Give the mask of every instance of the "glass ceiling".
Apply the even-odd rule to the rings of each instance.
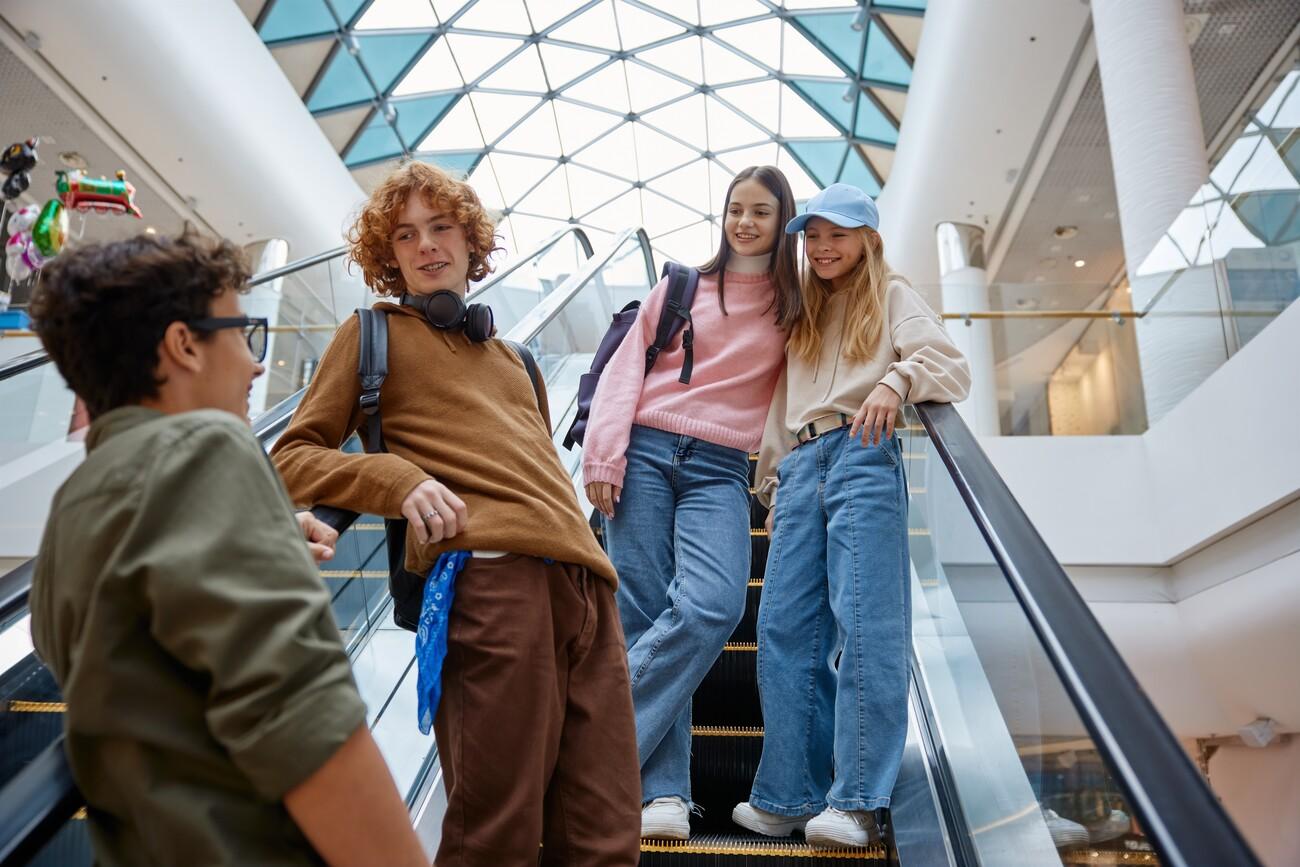
[[[722,197],[734,172],[761,162],[782,167],[800,200],[838,179],[878,193],[889,175],[926,0],[653,0],[269,0],[248,13],[260,35],[363,188],[370,188],[401,157],[413,156],[466,175],[489,206],[501,214],[500,230],[511,250],[531,246],[570,222],[611,233],[631,225],[644,225],[661,254],[691,262],[708,258],[716,244]]]

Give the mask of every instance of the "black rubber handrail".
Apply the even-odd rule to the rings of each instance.
[[[954,407],[948,404],[919,404],[916,408],[927,433],[1060,678],[1076,710],[1140,818],[1141,823],[1164,865],[1261,865],[1171,731],[1079,593]]]

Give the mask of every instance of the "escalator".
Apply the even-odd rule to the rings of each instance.
[[[753,565],[746,615],[697,692],[693,704],[692,783],[702,814],[694,817],[691,841],[642,841],[642,865],[817,865],[829,862],[919,865],[1035,865],[1084,864],[1251,865],[1258,863],[953,408],[925,404],[911,409],[901,436],[909,496],[913,638],[908,740],[883,843],[867,849],[816,850],[797,837],[777,841],[744,832],[730,823],[731,807],[746,798],[762,746],[763,726],[756,685],[756,621],[768,545],[761,507],[750,505]],[[376,734],[427,846],[435,847],[445,802],[433,739],[415,736],[410,637],[387,626],[382,523],[376,517],[331,515],[343,532],[337,557],[322,573],[340,598],[354,592],[356,599],[335,609],[361,682]],[[557,449],[576,408],[577,385],[613,313],[647,292],[656,277],[645,233],[628,229],[501,329],[503,336],[530,345],[546,382]],[[85,853],[61,862],[32,854],[53,835],[67,835],[77,800],[60,754],[46,749],[0,795],[0,863],[86,863]],[[290,419],[297,395],[263,417],[258,431],[268,447]],[[559,450],[581,504],[591,513],[580,483],[580,454]],[[4,842],[7,833],[23,835],[18,851]]]

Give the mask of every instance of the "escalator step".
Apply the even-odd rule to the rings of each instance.
[[[700,726],[762,726],[756,676],[756,644],[752,643],[729,643],[694,694],[692,717],[694,724]]]
[[[64,715],[60,692],[50,672],[32,655],[18,663],[0,678],[0,785],[4,785],[57,738],[63,729]]]
[[[731,636],[730,643],[753,643],[757,641],[757,622],[762,586],[761,582],[750,581],[747,590],[746,609],[744,615]]]
[[[784,867],[812,867],[832,861],[839,862],[848,861],[869,865],[884,865],[888,863],[885,847],[881,845],[859,849],[817,849],[809,846],[799,838],[775,839],[736,830],[732,832],[699,834],[687,841],[641,840],[641,867],[693,867],[698,864],[722,867],[748,867],[752,865],[780,865]]]
[[[731,811],[736,804],[748,799],[763,747],[762,728],[699,727],[693,730],[691,763],[692,798],[704,813],[693,820],[696,830],[703,832],[729,832],[736,829],[731,820]]]

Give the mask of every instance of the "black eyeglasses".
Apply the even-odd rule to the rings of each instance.
[[[185,323],[189,328],[202,332],[210,332],[230,328],[242,328],[250,352],[256,361],[260,363],[265,359],[268,342],[268,318],[234,317],[217,317],[192,320]]]

